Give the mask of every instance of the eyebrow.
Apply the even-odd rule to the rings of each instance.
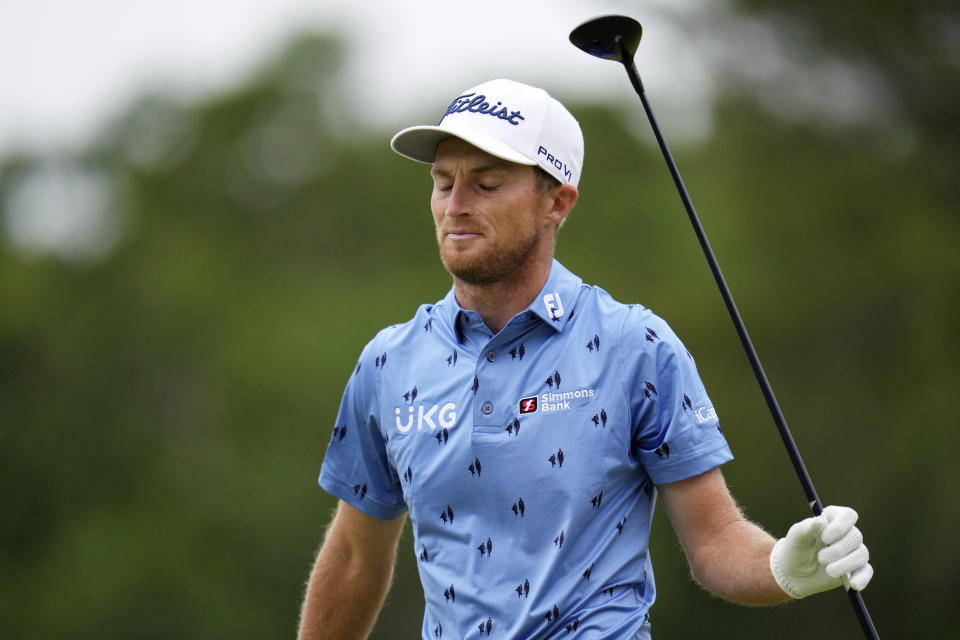
[[[500,170],[506,170],[507,166],[497,163],[499,164],[493,164],[483,165],[469,169],[467,173],[470,175],[477,175]],[[453,173],[449,170],[439,167],[435,163],[432,167],[430,172],[432,176],[449,177]]]

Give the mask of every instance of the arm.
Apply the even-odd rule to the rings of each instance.
[[[381,520],[368,515],[341,501],[318,554],[308,582],[301,613],[298,640],[306,640],[366,638],[372,629],[390,586],[398,542],[407,515],[390,520]]]
[[[730,494],[719,467],[699,475],[677,482],[658,486],[667,513],[685,552],[693,577],[708,591],[733,603],[753,606],[772,605],[791,599],[778,585],[770,569],[770,555],[776,540],[761,528],[745,519]]]

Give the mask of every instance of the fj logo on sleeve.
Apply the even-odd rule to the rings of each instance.
[[[561,299],[559,293],[554,292],[544,296],[543,300],[547,314],[555,321],[560,319],[564,315],[564,311]]]

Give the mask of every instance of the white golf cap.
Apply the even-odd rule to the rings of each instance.
[[[516,163],[533,166],[538,165],[562,183],[578,184],[583,164],[584,144],[580,125],[564,106],[544,90],[511,80],[496,79],[466,90],[452,101],[436,126],[417,126],[400,130],[391,141],[391,146],[397,153],[420,162],[433,163],[437,144],[446,137],[455,136],[494,156]]]

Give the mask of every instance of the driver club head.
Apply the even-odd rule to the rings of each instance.
[[[571,32],[569,38],[574,45],[593,56],[604,59],[625,62],[624,50],[628,53],[631,61],[636,51],[641,38],[642,30],[641,24],[632,18],[625,16],[610,15],[595,18],[580,25]]]

